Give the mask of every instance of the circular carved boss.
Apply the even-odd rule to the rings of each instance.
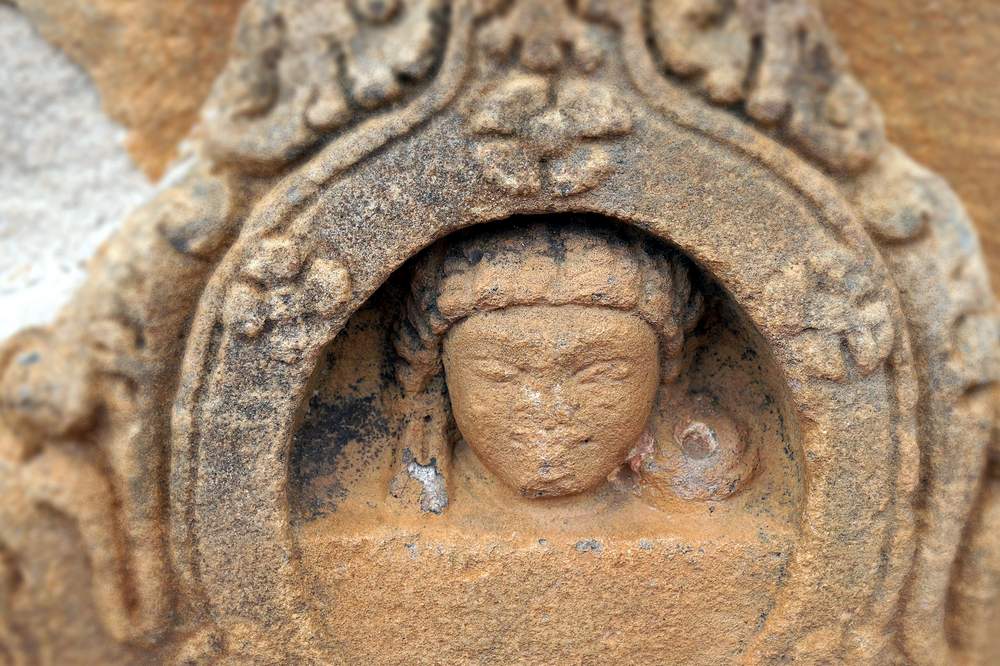
[[[352,314],[405,260],[452,231],[520,213],[592,212],[633,224],[681,249],[719,282],[764,338],[781,367],[799,423],[807,490],[797,548],[773,610],[750,653],[761,658],[798,649],[837,654],[849,643],[877,650],[912,552],[909,501],[918,467],[913,422],[914,377],[897,297],[875,249],[832,184],[782,148],[736,125],[720,140],[713,132],[677,126],[622,92],[636,119],[633,131],[606,148],[616,169],[596,188],[572,197],[517,193],[491,187],[473,142],[454,142],[465,121],[456,113],[446,113],[359,165],[304,203],[291,196],[308,178],[293,175],[256,212],[257,219],[289,218],[279,230],[251,223],[208,285],[191,337],[174,418],[171,505],[173,551],[187,593],[201,599],[217,624],[266,627],[277,640],[323,644],[310,620],[313,603],[301,581],[288,515],[287,472],[292,437],[320,354]]]

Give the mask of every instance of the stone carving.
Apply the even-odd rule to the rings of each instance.
[[[969,221],[948,187],[884,141],[879,112],[853,78],[810,2],[475,0],[250,0],[244,10],[228,65],[207,105],[196,164],[131,219],[94,260],[91,279],[54,325],[7,340],[0,355],[0,644],[11,663],[309,663],[646,660],[700,663],[992,663],[1000,652],[992,627],[1000,604],[997,448],[998,318]]]
[[[880,112],[857,81],[846,71],[844,54],[837,48],[817,9],[807,1],[778,2],[770,1],[678,0],[651,4],[649,31],[667,70],[690,79],[714,104],[739,104],[754,121],[783,133],[805,152],[834,170],[856,171],[868,165],[884,146],[885,137]]]
[[[250,3],[243,12],[237,31],[230,62],[208,103],[208,138],[214,156],[241,167],[272,168],[299,157],[327,131],[344,126],[363,112],[394,102],[425,77],[434,64],[439,36],[434,15],[443,11],[440,0],[364,0],[315,3],[296,0]]]
[[[630,132],[631,118],[627,109],[614,99],[612,91],[596,83],[588,85],[585,80],[573,79],[561,82],[554,93],[550,93],[550,82],[541,76],[512,75],[498,84],[473,111],[468,125],[475,133],[489,136],[513,138],[493,140],[480,146],[478,151],[488,179],[497,185],[515,194],[536,194],[543,188],[543,179],[549,180],[557,194],[566,196],[592,189],[607,177],[612,166],[609,154],[600,145],[600,140]],[[550,96],[556,101],[548,109]],[[542,170],[541,164],[550,164],[547,170]]]

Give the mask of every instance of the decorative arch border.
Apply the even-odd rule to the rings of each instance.
[[[709,107],[659,75],[645,47],[639,6],[621,12],[622,74],[643,107],[633,132],[610,147],[611,153],[680,144],[737,181],[736,164],[765,178],[741,183],[784,212],[795,211],[783,231],[807,240],[794,255],[757,254],[758,263],[715,253],[710,245],[725,231],[733,248],[741,231],[735,220],[696,228],[706,217],[679,218],[653,212],[665,201],[656,187],[678,176],[664,160],[653,161],[653,174],[627,170],[573,197],[491,191],[485,176],[468,177],[467,190],[444,192],[423,210],[437,220],[412,232],[397,229],[390,264],[377,254],[361,257],[367,239],[401,221],[387,218],[388,204],[364,220],[337,217],[336,199],[358,201],[357,184],[389,162],[400,179],[416,179],[422,164],[440,162],[434,148],[464,123],[454,104],[471,70],[472,4],[457,1],[452,8],[450,36],[439,74],[422,96],[406,107],[373,118],[335,140],[275,188],[258,207],[206,288],[191,334],[174,413],[171,476],[172,547],[184,590],[212,611],[209,620],[229,634],[254,631],[281,645],[313,650],[327,639],[311,620],[310,598],[299,582],[295,546],[288,519],[285,483],[291,439],[318,356],[356,309],[401,263],[437,238],[464,227],[524,213],[572,211],[600,213],[640,227],[687,252],[727,288],[774,350],[802,424],[807,488],[800,543],[774,609],[747,655],[751,661],[787,656],[875,658],[888,648],[888,628],[913,552],[913,496],[919,457],[915,432],[916,382],[904,319],[892,281],[858,220],[833,184],[789,150],[724,113]],[[461,196],[485,189],[491,196],[448,220],[443,217],[469,203]],[[847,278],[860,286],[853,292],[822,287]],[[853,448],[868,434],[875,457]],[[736,205],[738,222],[749,222],[753,211]],[[408,155],[413,172],[398,171],[402,155]],[[357,249],[337,242],[344,237],[358,242]],[[650,184],[645,193],[626,182]],[[230,558],[234,548],[250,557]],[[699,186],[696,176],[682,184]]]

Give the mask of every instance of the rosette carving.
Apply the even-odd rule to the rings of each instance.
[[[566,196],[580,193],[598,186],[612,171],[612,159],[603,141],[629,133],[633,121],[628,110],[607,87],[578,78],[553,81],[542,75],[517,73],[508,76],[487,92],[481,102],[475,106],[468,120],[470,130],[489,139],[477,146],[477,155],[484,166],[486,177],[497,186],[519,195],[539,194],[547,180],[557,195]]]

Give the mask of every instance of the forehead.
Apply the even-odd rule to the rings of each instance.
[[[612,351],[624,356],[646,357],[651,349],[656,352],[657,339],[650,325],[633,313],[604,307],[593,307],[574,305],[529,305],[478,313],[456,324],[448,333],[446,343],[450,350],[460,349],[481,354],[501,353],[518,357],[539,354],[581,354],[590,351]]]

